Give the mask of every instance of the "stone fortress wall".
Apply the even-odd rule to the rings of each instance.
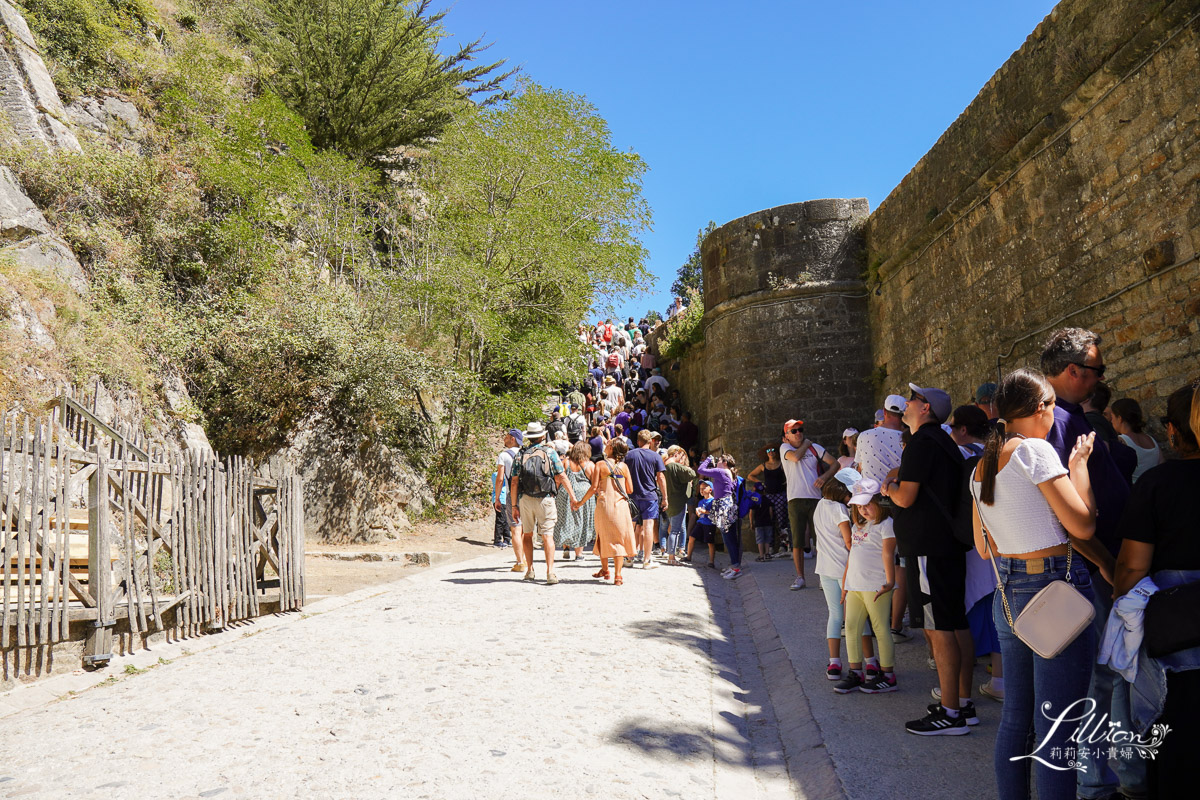
[[[1034,365],[1048,331],[1064,324],[1092,328],[1105,338],[1102,346],[1115,396],[1135,396],[1152,419],[1162,413],[1166,396],[1200,371],[1200,1],[1062,0],[882,204],[868,216],[865,200],[822,200],[771,209],[725,224],[703,242],[706,342],[665,374],[677,383],[708,440],[751,465],[756,451],[790,415],[805,418],[812,438],[833,447],[844,424],[863,426],[888,391],[907,393],[906,382],[945,387],[956,404],[969,402],[975,386],[1019,365]]]

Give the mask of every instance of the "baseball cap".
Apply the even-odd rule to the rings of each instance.
[[[883,406],[884,410],[896,413],[903,413],[907,401],[903,396],[892,394],[886,397]]]
[[[844,485],[849,489],[851,489],[862,480],[861,474],[856,470],[850,467],[844,467],[835,474],[835,479]]]
[[[925,399],[931,405],[931,410],[938,422],[944,422],[950,415],[952,408],[951,399],[946,391],[936,388],[921,388],[909,382],[910,390]]]
[[[851,488],[852,494],[849,503],[855,505],[865,505],[871,502],[875,495],[879,494],[881,488],[879,482],[869,478],[863,478]]]
[[[509,430],[507,434],[515,439],[518,445],[523,444],[524,437],[523,433],[519,430],[514,428]]]
[[[993,400],[998,389],[997,383],[992,382],[985,382],[979,386],[976,390],[974,399],[976,403]]]
[[[878,409],[875,413],[875,421],[881,423],[884,419],[884,409]]]
[[[858,429],[851,427],[847,427],[842,433],[841,438],[851,437],[859,433]]]
[[[783,424],[783,432],[786,436],[790,429],[797,425],[803,428],[804,424],[803,420],[794,419],[790,419]]]

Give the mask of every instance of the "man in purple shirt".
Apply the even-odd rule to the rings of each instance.
[[[1066,466],[1070,452],[1078,437],[1094,431],[1080,406],[1103,377],[1106,370],[1099,348],[1102,339],[1090,330],[1065,327],[1054,332],[1046,343],[1039,364],[1056,394],[1053,426],[1046,437]],[[1111,608],[1113,571],[1121,542],[1116,528],[1131,490],[1107,446],[1098,441],[1086,463],[1097,507],[1096,536],[1089,541],[1072,541],[1073,547],[1097,568],[1092,575],[1096,613],[1093,623],[1097,643],[1102,639]],[[1117,774],[1109,768],[1107,756],[1094,757],[1082,748],[1079,759],[1086,768],[1078,774],[1078,797],[1090,800],[1113,797],[1119,789],[1125,797],[1147,797],[1146,773],[1142,759],[1116,759]],[[1112,723],[1119,723],[1123,730],[1132,730],[1128,684],[1107,666],[1096,664],[1094,660],[1088,696],[1096,702],[1096,715],[1108,713]],[[1060,713],[1063,709],[1053,709],[1050,713]]]

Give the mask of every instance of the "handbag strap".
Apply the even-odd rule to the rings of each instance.
[[[609,466],[610,472],[610,476],[618,490],[627,502],[631,502],[629,497],[624,488],[623,482],[617,479],[617,475],[612,465],[606,461],[606,465]]]
[[[1015,623],[1011,611],[1007,596],[996,563],[996,554],[992,552],[990,547],[991,537],[987,525],[982,516],[982,502],[975,498],[974,506],[980,518],[981,530],[985,544],[985,549],[988,553],[996,579],[996,587],[1000,594],[1005,615],[1011,629],[1015,627]],[[1070,583],[1072,556],[1073,549],[1068,536],[1067,547],[1066,581]]]

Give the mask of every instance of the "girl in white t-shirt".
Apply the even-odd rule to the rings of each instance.
[[[822,498],[814,510],[813,525],[817,548],[815,572],[818,576],[828,609],[827,626],[827,639],[829,659],[826,675],[829,680],[839,680],[844,676],[840,653],[841,633],[844,621],[844,607],[842,597],[842,579],[845,573],[851,538],[850,518],[847,504],[851,497],[850,488],[862,477],[853,469],[844,469],[822,487]],[[862,636],[862,646],[869,665],[875,660],[870,634]]]
[[[842,599],[845,604],[847,651],[850,671],[834,688],[837,693],[846,693],[857,690],[867,693],[895,692],[897,686],[894,670],[894,644],[889,634],[891,596],[895,583],[895,540],[889,511],[880,505],[879,482],[864,478],[854,488],[850,499],[851,519],[851,543],[843,581]],[[878,637],[879,658],[882,674],[868,679],[864,676],[858,644],[865,620],[869,615],[873,630],[885,633]]]

